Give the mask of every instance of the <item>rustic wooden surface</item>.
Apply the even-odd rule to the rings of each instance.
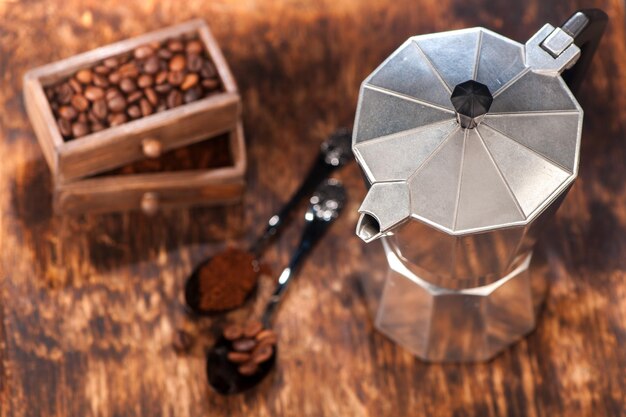
[[[626,416],[626,90],[626,42],[624,4],[621,0],[575,1],[411,0],[315,0],[113,1],[93,0],[0,0],[0,308],[0,416]],[[195,17],[207,18],[242,89],[245,125],[250,151],[249,189],[244,207],[247,239],[296,186],[324,135],[337,126],[351,124],[359,82],[408,35],[479,25],[523,41],[547,21],[558,25],[574,8],[601,5],[611,15],[611,24],[580,100],[586,112],[580,177],[539,248],[534,273],[549,274],[553,285],[536,332],[489,363],[476,365],[425,365],[373,330],[358,284],[358,276],[381,269],[379,247],[365,248],[353,235],[357,206],[365,191],[355,165],[338,175],[349,185],[350,203],[345,214],[302,271],[278,319],[281,355],[277,372],[254,393],[222,399],[207,389],[202,351],[215,320],[192,321],[184,315],[181,292],[185,276],[202,256],[215,250],[237,224],[225,228],[215,220],[225,215],[217,209],[178,211],[151,220],[138,214],[61,218],[51,215],[50,175],[23,108],[21,76],[30,68],[136,34]],[[285,262],[300,228],[297,222],[265,257],[276,270]],[[176,355],[171,346],[172,331],[181,326],[199,335],[190,355]]]

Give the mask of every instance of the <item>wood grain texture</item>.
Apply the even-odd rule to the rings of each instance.
[[[155,1],[137,2],[90,0],[46,1],[0,1],[0,156],[0,307],[0,416],[53,416],[615,416],[626,415],[626,111],[626,43],[624,4],[621,0],[574,1],[442,0],[370,0],[320,1],[274,0]],[[121,39],[195,17],[207,19],[238,81],[244,107],[244,122],[249,149],[249,188],[243,208],[248,239],[298,184],[322,138],[337,126],[352,124],[359,82],[409,35],[481,25],[523,42],[547,21],[557,25],[577,7],[602,6],[612,21],[579,99],[586,112],[580,176],[554,222],[547,229],[536,255],[532,273],[549,275],[552,286],[536,332],[489,363],[474,365],[425,365],[373,330],[357,281],[360,275],[378,273],[383,265],[378,245],[363,246],[354,235],[357,208],[365,192],[357,167],[352,165],[338,175],[348,186],[350,201],[345,214],[314,253],[294,284],[277,321],[280,338],[280,362],[275,374],[256,391],[235,398],[220,398],[207,389],[202,352],[218,319],[191,320],[184,315],[181,292],[185,276],[199,259],[215,251],[237,226],[235,214],[224,228],[219,208],[176,211],[151,219],[135,214],[62,218],[51,215],[51,177],[23,108],[21,78],[27,69]],[[293,226],[265,256],[275,270],[284,265],[302,222]],[[174,329],[182,326],[198,336],[190,355],[176,355],[170,343]]]

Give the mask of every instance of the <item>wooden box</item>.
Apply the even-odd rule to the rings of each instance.
[[[220,204],[239,200],[243,194],[246,159],[243,134],[240,124],[240,99],[234,79],[222,54],[206,23],[200,19],[188,22],[115,43],[28,71],[24,77],[24,97],[27,111],[47,162],[52,172],[55,185],[54,206],[60,212],[109,211],[142,208],[145,212],[154,213],[159,207],[180,206],[195,204]],[[132,56],[140,46],[153,45],[193,36],[206,48],[203,52],[213,64],[217,78],[221,86],[218,92],[186,104],[181,104],[79,137],[69,139],[63,136],[48,97],[44,89],[67,81],[81,70],[103,66],[105,60],[123,56]],[[182,156],[173,157],[171,153],[180,148],[193,147],[201,141],[210,146],[211,138],[217,137],[228,143],[227,153],[231,159],[227,167],[195,166],[183,169],[143,172],[141,162],[156,165],[162,156],[169,163]]]

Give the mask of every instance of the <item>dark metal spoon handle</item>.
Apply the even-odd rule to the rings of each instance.
[[[290,260],[288,265],[279,276],[278,282],[262,316],[262,322],[266,327],[270,327],[270,321],[288,285],[304,260],[316,243],[320,241],[326,231],[338,216],[345,203],[346,196],[344,187],[336,180],[331,179],[322,184],[311,198],[311,204],[308,209],[305,216],[306,223],[299,243]]]
[[[285,223],[291,212],[305,196],[309,195],[316,186],[324,179],[336,168],[325,163],[323,156],[319,154],[304,181],[278,213],[271,217],[263,233],[252,246],[251,251],[258,257],[263,251],[271,239],[276,235],[278,231]]]
[[[314,189],[336,169],[344,165],[352,156],[350,145],[351,143],[351,135],[348,129],[339,129],[328,138],[322,145],[313,165],[310,169],[303,182],[277,214],[273,215],[269,220],[263,233],[249,249],[258,258],[267,245],[280,229],[286,222],[294,208],[299,204],[301,200],[312,193]]]

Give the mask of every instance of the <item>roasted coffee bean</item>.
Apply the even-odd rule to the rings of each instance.
[[[201,70],[203,64],[203,60],[200,56],[193,54],[195,55],[188,55],[187,60],[187,68],[189,71],[197,73]]]
[[[206,59],[203,63],[202,69],[200,71],[201,76],[205,78],[212,78],[216,76],[217,72],[215,68],[211,62],[207,60]]]
[[[220,84],[218,80],[216,79],[206,79],[202,81],[202,86],[206,89],[210,91],[217,90]]]
[[[85,90],[85,91],[84,95],[87,100],[92,101],[92,102],[103,98],[104,94],[104,90],[100,87],[88,86]]]
[[[73,120],[78,116],[78,112],[73,107],[69,106],[61,106],[59,110],[59,115],[64,119],[69,120]]]
[[[74,94],[74,92],[70,85],[66,83],[63,83],[59,88],[57,92],[57,96],[60,103],[63,104],[69,104]]]
[[[76,120],[78,122],[86,123],[88,122],[88,118],[86,113],[84,112],[80,112],[77,117]]]
[[[243,329],[240,325],[236,324],[230,324],[223,329],[223,336],[228,340],[233,341],[240,338],[243,334]]]
[[[91,110],[87,112],[87,118],[90,123],[93,123],[100,122],[100,118],[96,116],[92,109]]]
[[[118,56],[119,64],[122,65],[128,63],[132,58],[132,54],[128,53],[125,53],[125,54]]]
[[[180,40],[176,39],[170,39],[167,44],[167,48],[172,52],[180,52],[184,50],[184,46],[182,42]]]
[[[159,49],[157,53],[157,56],[162,59],[169,60],[173,55],[173,54],[170,50],[166,49]]]
[[[72,125],[70,121],[66,119],[61,118],[57,120],[57,122],[61,135],[67,137],[71,135],[72,133]]]
[[[159,100],[157,95],[155,91],[151,88],[144,89],[144,93],[146,97],[152,106],[156,106],[157,105]]]
[[[75,76],[77,80],[83,84],[88,84],[92,82],[93,72],[89,69],[82,69],[77,72]]]
[[[112,69],[116,68],[119,64],[119,59],[116,57],[108,57],[110,58],[106,58],[103,62],[103,65],[108,68]]]
[[[190,73],[185,76],[184,80],[183,80],[180,88],[184,91],[189,89],[194,86],[198,84],[199,76],[195,73]]]
[[[168,83],[174,86],[177,86],[181,85],[184,80],[185,76],[184,72],[178,71],[173,71],[168,74],[168,78],[167,79]]]
[[[109,110],[115,113],[116,112],[121,112],[125,110],[126,106],[126,101],[124,97],[120,94],[114,96],[109,99],[107,99],[107,106]]]
[[[107,101],[117,96],[123,94],[117,89],[118,88],[112,87],[108,89],[107,89],[105,94],[105,98]]]
[[[252,361],[258,364],[262,363],[268,360],[272,355],[274,350],[274,346],[270,344],[266,343],[261,343],[256,346],[252,352]]]
[[[93,79],[93,84],[98,87],[105,88],[109,86],[109,82],[108,79],[103,76],[98,74],[94,74]]]
[[[101,75],[108,75],[111,71],[111,69],[103,65],[99,65],[95,67],[94,68],[94,72]]]
[[[74,95],[71,101],[72,106],[77,110],[82,112],[86,110],[89,106],[89,102],[83,95],[77,94],[75,95]]]
[[[89,128],[86,122],[77,122],[72,125],[72,133],[74,137],[81,137],[87,135],[89,132]]]
[[[135,91],[128,96],[127,101],[129,103],[134,103],[140,100],[143,96],[143,92],[141,91]]]
[[[163,104],[159,104],[156,109],[156,112],[161,112],[167,110],[167,105]]]
[[[96,117],[102,120],[103,120],[107,117],[108,113],[108,109],[105,100],[101,98],[93,102],[92,109],[93,112]]]
[[[142,114],[141,110],[138,105],[134,105],[129,107],[128,106],[127,113],[131,119],[136,119],[142,116]]]
[[[259,342],[263,341],[264,343],[275,344],[276,344],[277,340],[277,336],[275,332],[269,329],[265,329],[261,331],[256,335],[255,339]]]
[[[255,374],[258,370],[258,365],[251,361],[246,363],[245,363],[238,367],[238,371],[240,375],[247,376],[251,376]]]
[[[146,45],[135,48],[133,55],[137,59],[144,59],[154,54],[154,50],[151,46],[147,45]]]
[[[113,84],[117,84],[121,81],[122,77],[120,73],[118,72],[114,72],[110,74],[109,74],[108,78],[109,82]]]
[[[168,72],[166,71],[162,71],[158,73],[155,78],[155,83],[158,85],[160,85],[166,82],[168,77]]]
[[[186,66],[186,59],[184,55],[175,55],[169,62],[169,67],[170,71],[182,71]]]
[[[200,54],[203,50],[204,48],[202,43],[198,40],[192,40],[187,43],[185,50],[186,49],[187,54]]]
[[[243,336],[247,338],[254,338],[262,329],[263,331],[263,324],[259,321],[255,320],[251,320],[246,323],[246,324],[243,331]]]
[[[143,71],[147,74],[156,74],[159,70],[160,68],[160,64],[159,59],[155,56],[151,56],[151,57],[147,59],[143,67]]]
[[[241,352],[234,352],[232,351],[227,353],[227,358],[230,362],[237,363],[243,363],[247,362],[251,359],[251,355],[249,353]]]
[[[240,352],[246,352],[251,351],[255,347],[257,343],[254,339],[245,338],[241,338],[234,341],[233,341],[232,345],[234,350]]]
[[[106,127],[106,126],[99,122],[94,122],[91,124],[91,128],[92,132],[98,132],[105,129]]]
[[[183,99],[184,103],[190,103],[199,99],[202,97],[202,88],[199,86],[195,86],[186,91],[185,91]]]
[[[172,90],[172,86],[169,84],[160,84],[162,85],[158,85],[154,88],[156,92],[163,94],[170,92]]]
[[[137,89],[137,85],[136,84],[132,79],[128,78],[123,78],[120,82],[119,86],[122,91],[126,93],[130,93],[136,90]]]
[[[76,79],[72,78],[68,80],[68,83],[74,92],[78,94],[82,93],[82,85]]]
[[[179,90],[173,89],[168,95],[166,101],[168,109],[169,108],[173,108],[181,105],[183,100],[182,99],[182,95]]]
[[[138,77],[137,84],[140,88],[146,88],[152,86],[154,80],[152,76],[148,74],[144,74]]]
[[[139,70],[133,61],[120,67],[118,71],[123,78],[134,78],[138,76],[139,74]]]
[[[109,116],[108,120],[110,124],[110,126],[117,126],[122,124],[126,122],[127,120],[127,116],[123,113],[116,113]]]
[[[153,110],[152,106],[148,100],[144,98],[142,98],[139,103],[142,115],[145,117],[146,116],[152,114]]]

